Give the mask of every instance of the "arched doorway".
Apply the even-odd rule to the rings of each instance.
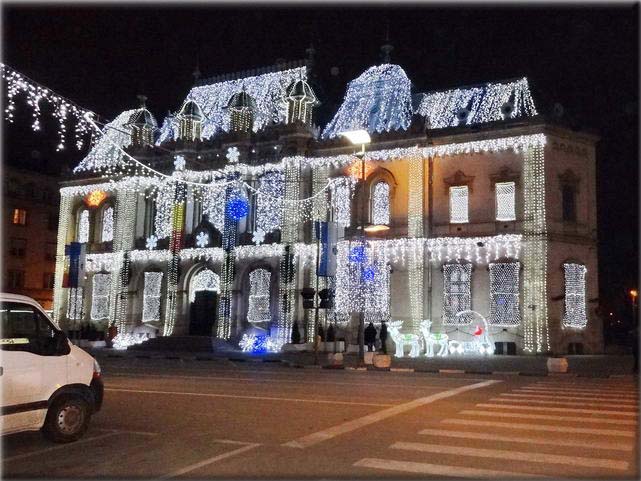
[[[220,288],[220,279],[218,275],[209,269],[204,269],[193,276],[190,286],[190,315],[189,334],[196,336],[211,336],[214,331],[218,315],[218,300]]]

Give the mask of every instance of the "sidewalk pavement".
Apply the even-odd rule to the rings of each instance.
[[[316,364],[314,352],[296,352],[253,354],[238,351],[228,352],[137,351],[117,350],[108,348],[87,349],[95,358],[160,359],[169,359],[187,361],[208,361],[278,363],[295,368],[356,369],[359,365],[358,354],[345,354],[343,364],[337,367],[330,364],[327,353],[319,353]],[[454,374],[493,374],[547,376],[547,356],[496,356],[425,358],[392,358],[391,367],[387,369],[381,369],[368,365],[366,370],[381,370],[423,372]],[[565,357],[568,362],[568,372],[564,374],[549,373],[556,376],[615,377],[620,376],[633,377],[633,358],[629,355],[579,355]]]

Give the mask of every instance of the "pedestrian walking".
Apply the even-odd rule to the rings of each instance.
[[[382,321],[381,326],[379,337],[381,342],[381,347],[383,354],[387,354],[386,341],[388,335],[387,328],[385,321]]]
[[[374,350],[374,344],[376,340],[377,331],[375,327],[371,321],[364,332],[364,339],[365,343],[368,347],[368,351],[371,352]]]

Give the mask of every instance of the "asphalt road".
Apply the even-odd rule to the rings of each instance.
[[[106,391],[103,410],[93,417],[91,427],[83,439],[68,446],[49,443],[38,433],[22,433],[3,438],[4,446],[2,466],[4,478],[228,478],[424,478],[428,477],[517,478],[540,475],[555,477],[638,478],[638,386],[630,379],[592,379],[548,377],[451,375],[418,373],[294,369],[275,364],[136,359],[115,359],[102,361]]]

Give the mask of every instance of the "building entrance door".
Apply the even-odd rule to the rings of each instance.
[[[195,298],[191,305],[189,335],[200,336],[212,336],[215,328],[218,316],[218,295],[215,291],[205,290],[195,292]]]

